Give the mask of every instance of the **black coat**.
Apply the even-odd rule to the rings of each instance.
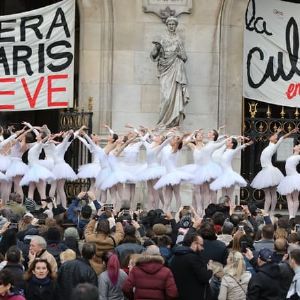
[[[56,286],[54,281],[52,280],[47,284],[38,284],[36,281],[30,280],[26,282],[25,289],[25,298],[28,300],[56,300]]]
[[[9,263],[9,262],[4,266],[3,270],[7,270],[12,274],[14,282],[14,287],[18,290],[24,290],[25,288],[25,282],[23,278],[24,273],[24,269],[22,265],[21,264]]]
[[[248,287],[247,296],[247,300],[282,300],[281,291],[281,281],[280,283],[281,278],[279,266],[276,264],[271,263],[267,263],[262,266],[258,268],[258,272],[252,276],[249,282]]]
[[[173,273],[178,290],[180,300],[206,300],[210,299],[210,292],[209,281],[212,275],[212,271],[207,270],[207,266],[201,254],[199,254],[193,251],[188,247],[182,246],[178,246],[174,251],[174,256],[171,261],[170,267]]]
[[[83,259],[75,259],[77,260],[68,261],[62,264],[58,271],[57,282],[59,294],[59,299],[64,300],[69,300],[71,296],[70,291],[80,283],[84,283],[88,282],[96,286],[98,285],[97,275],[90,265],[89,262]]]

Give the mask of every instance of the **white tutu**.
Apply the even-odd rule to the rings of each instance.
[[[245,179],[239,174],[235,172],[231,169],[229,169],[225,171],[221,175],[210,184],[210,189],[214,191],[221,190],[219,189],[225,188],[229,188],[235,185],[239,185],[237,186],[243,187],[247,186],[247,183]]]
[[[251,184],[251,187],[256,189],[260,189],[277,186],[284,177],[284,176],[279,169],[273,166],[268,166],[264,168],[256,175]]]
[[[0,173],[0,181],[8,181],[9,179],[6,175],[1,172]]]
[[[162,166],[157,163],[156,164],[152,164],[149,166],[145,166],[140,172],[136,174],[136,177],[137,181],[146,181],[154,179],[157,179],[166,174],[166,170],[164,166]]]
[[[37,163],[32,164],[29,168],[29,169],[25,174],[20,182],[21,187],[22,186],[25,185],[29,185],[30,182],[36,182],[36,184],[40,180],[48,181],[55,180],[55,178],[54,174],[44,167],[37,162]]]
[[[135,182],[139,180],[138,176],[136,175],[141,172],[146,166],[145,162],[144,164],[137,163],[135,164],[128,164],[124,162],[121,162],[119,166],[120,170],[122,170],[126,172],[126,173],[130,175],[126,181],[128,181]],[[130,178],[132,179],[129,179]]]
[[[125,171],[121,169],[120,170],[116,170],[112,171],[108,177],[108,178],[105,179],[101,185],[100,189],[104,191],[118,183],[125,183],[134,182],[135,178],[135,177],[128,172]]]
[[[179,168],[164,175],[160,178],[154,186],[154,187],[156,190],[168,185],[175,185],[179,184],[183,181],[189,181],[192,179],[192,175]]]
[[[0,154],[0,171],[6,171],[10,165],[11,162],[10,157],[3,155]]]
[[[104,181],[110,176],[112,172],[110,168],[108,167],[104,167],[106,168],[101,168],[101,169],[97,176],[96,177],[96,187],[99,189],[101,189],[101,186]]]
[[[21,158],[17,157],[13,157],[12,159],[11,157],[11,163],[7,169],[6,174],[7,177],[11,178],[17,176],[23,176],[29,169],[28,165],[27,165],[23,162]]]
[[[293,174],[295,175],[290,175],[283,178],[277,188],[277,191],[280,193],[278,194],[285,195],[290,194],[295,191],[300,191],[300,174]]]
[[[79,167],[77,177],[82,179],[91,178],[96,178],[99,173],[101,169],[100,164],[95,162],[96,163],[90,163],[82,165]]]
[[[70,166],[70,165],[65,162],[60,162],[55,165],[52,172],[57,180],[62,179],[68,180],[69,181],[73,181],[77,179],[77,176],[73,169]]]
[[[52,159],[44,159],[42,160],[43,159],[39,160],[39,164],[46,168],[50,171],[52,171],[54,167],[54,160]]]
[[[217,178],[222,175],[222,168],[216,163],[212,161],[207,164],[201,165],[200,165],[196,168],[193,174],[193,178],[191,182],[192,184],[196,185],[200,185],[206,182],[208,182],[212,180]]]

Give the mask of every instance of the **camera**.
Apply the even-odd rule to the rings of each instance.
[[[181,218],[180,223],[180,227],[185,228],[190,228],[192,225],[192,221],[191,216],[192,215],[188,214],[186,215],[185,215]]]

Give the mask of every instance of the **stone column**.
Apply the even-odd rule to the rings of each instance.
[[[100,124],[111,124],[112,115],[112,76],[113,54],[113,2],[110,0],[78,0],[80,15],[80,75],[79,79],[80,85],[80,89],[79,108],[83,108],[88,109],[88,98],[93,96],[93,131],[100,133],[106,132]]]

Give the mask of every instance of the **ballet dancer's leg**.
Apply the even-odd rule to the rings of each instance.
[[[165,188],[164,199],[165,200],[164,207],[164,211],[166,212],[170,211],[170,209],[172,198],[173,190],[171,185],[167,185]]]
[[[176,210],[178,210],[181,206],[181,201],[180,188],[180,184],[177,184],[172,186],[173,188],[173,190],[176,202],[176,207],[177,205]]]
[[[57,189],[57,181],[55,180],[54,179],[51,183],[49,194],[50,197],[55,197],[55,196]]]
[[[294,203],[293,194],[291,193],[286,195],[287,203],[288,208],[289,216],[290,219],[295,217],[294,212]]]
[[[1,184],[1,198],[3,203],[5,204],[9,201],[9,197],[11,190],[12,184],[11,180],[7,181],[2,181]]]
[[[100,192],[100,199],[101,203],[105,204],[107,201],[107,190],[103,191],[102,189]]]
[[[155,209],[155,205],[156,205],[153,191],[154,191],[152,184],[152,180],[148,180],[147,182],[148,196],[148,201],[147,206],[148,210]]]
[[[299,201],[298,197],[299,195],[299,191],[295,191],[292,193],[293,209],[292,213],[293,213],[292,217],[296,217],[298,211],[299,205]],[[290,217],[291,219],[291,216]]]
[[[22,187],[20,186],[20,182],[22,178],[22,176],[18,176],[20,175],[16,176],[13,178],[14,186],[14,191],[20,195],[22,199],[23,202],[24,196],[24,195]]]
[[[271,209],[270,214],[273,215],[276,207],[277,201],[277,196],[276,187],[272,187],[270,188],[271,196],[271,200],[272,198],[271,205]]]
[[[46,182],[44,180],[40,180],[37,184],[36,182],[36,186],[39,193],[41,199],[46,199]]]
[[[265,195],[264,210],[267,214],[269,211],[271,206],[272,200],[272,198],[270,188],[267,188],[263,189]]]
[[[197,213],[201,216],[202,216],[203,212],[203,208],[201,190],[201,186],[199,185],[194,185],[193,192],[193,201],[192,203],[193,207]]]
[[[210,183],[207,182],[203,183],[200,187],[202,199],[203,206],[203,210],[205,210],[210,203],[211,201],[211,192],[214,192],[209,189],[209,184]]]
[[[118,203],[117,198],[117,186],[115,185],[113,186],[109,189],[111,198],[111,202],[114,206],[115,208],[116,206],[117,201]]]
[[[153,188],[155,194],[157,198],[157,204],[156,208],[160,208],[158,207],[164,208],[165,201],[164,199],[163,190],[161,189],[156,190]],[[158,177],[157,179],[153,179],[152,181],[153,187],[156,184],[159,179]]]
[[[36,183],[34,182],[30,182],[29,185],[28,194],[28,198],[33,199],[34,199],[34,192],[36,187]]]
[[[126,200],[130,200],[127,198],[122,198],[124,197],[124,188],[122,183],[118,183],[116,187],[117,189],[118,194],[120,199],[121,200],[123,201],[124,199]],[[116,200],[117,202],[117,197]],[[130,193],[130,190],[129,191]]]
[[[123,190],[123,194],[121,198],[122,200],[126,200],[130,201],[130,184],[125,184]]]
[[[95,194],[96,193],[95,178],[90,178],[90,184],[89,191],[93,192]]]
[[[133,182],[132,184],[129,184],[130,188],[130,201],[131,205],[134,205],[135,191],[136,186]]]
[[[65,208],[67,208],[67,201],[65,192],[64,187],[65,183],[65,179],[59,179],[57,182],[57,192],[59,199],[61,205]]]
[[[232,186],[230,187],[225,189],[227,197],[228,195],[230,199],[233,199],[234,193],[234,186]]]

